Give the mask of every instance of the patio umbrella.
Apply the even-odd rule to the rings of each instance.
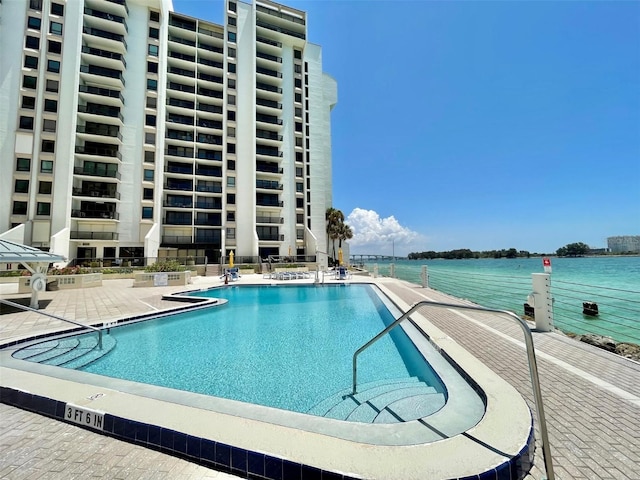
[[[339,265],[342,265],[343,263],[343,253],[342,249],[339,249],[338,254],[338,259]]]
[[[234,255],[233,251],[230,251],[229,258],[229,266],[230,268],[234,266]]]

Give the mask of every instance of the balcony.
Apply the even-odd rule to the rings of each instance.
[[[284,241],[284,235],[277,234],[263,233],[258,232],[258,239],[261,241]]]
[[[256,223],[269,224],[283,224],[284,222],[284,218],[280,217],[261,216],[257,216],[256,219]]]
[[[174,15],[171,15],[169,21],[169,25],[194,32],[196,32],[196,24],[193,20],[178,17]]]
[[[257,57],[262,59],[267,60],[278,63],[282,63],[282,58],[278,56],[258,51],[257,51],[256,55]]]
[[[223,82],[223,78],[218,76],[211,75],[203,73],[199,73],[198,75],[198,79],[218,84],[222,84]]]
[[[168,200],[163,203],[163,207],[170,208],[176,208],[180,209],[185,208],[192,208],[194,203],[190,200],[186,201],[174,201]]]
[[[280,103],[276,101],[262,98],[256,98],[256,104],[262,106],[279,110],[282,110],[282,103]]]
[[[101,146],[91,145],[86,145],[84,146],[75,145],[75,153],[82,155],[95,156],[108,157],[122,159],[122,157],[116,146],[111,146],[105,145]]]
[[[222,186],[220,185],[216,185],[206,184],[199,182],[196,186],[196,190],[197,192],[206,193],[222,193]]]
[[[259,172],[266,173],[281,174],[283,173],[283,169],[279,167],[278,163],[268,162],[262,162],[258,161],[256,164],[256,171]]]
[[[170,98],[168,104],[169,106],[173,106],[188,109],[193,110],[195,106],[195,102],[186,100],[182,100],[175,98]]]
[[[283,207],[285,202],[276,200],[268,199],[262,198],[264,199],[259,199],[255,202],[257,206],[266,207]]]
[[[272,115],[260,114],[256,114],[256,121],[258,122],[267,123],[275,125],[282,125],[283,121],[277,117]]]
[[[119,220],[119,215],[116,211],[111,211],[97,210],[89,207],[88,209],[72,210],[71,216],[74,218],[98,219],[107,220]]]
[[[182,115],[172,114],[168,114],[167,117],[167,122],[170,123],[175,123],[177,124],[193,126],[194,124],[195,119],[192,117],[190,117]]]
[[[82,134],[100,136],[117,138],[122,141],[122,137],[119,132],[119,128],[118,126],[88,122],[87,124],[83,125],[78,124],[76,127],[76,132]]]
[[[102,116],[104,117],[117,118],[122,122],[124,118],[120,112],[120,108],[107,106],[96,104],[89,103],[86,105],[78,105],[78,113]]]
[[[109,189],[108,186],[115,186],[115,184],[102,183],[98,188],[95,183],[87,185],[86,186],[84,181],[82,188],[72,188],[72,196],[85,197],[93,197],[106,198],[120,200],[120,194],[114,189]]]
[[[305,40],[307,34],[291,30],[287,28],[281,27],[265,22],[261,20],[256,20],[256,26],[270,30],[279,33],[286,35],[291,36]]]
[[[195,219],[195,224],[200,226],[204,225],[209,226],[222,226],[221,214],[219,213],[212,214],[198,213]]]
[[[117,34],[107,31],[100,29],[83,26],[83,34],[85,34],[102,39],[114,42],[124,47],[126,51],[128,47],[124,37],[124,35]]]
[[[224,36],[222,31],[216,31],[205,28],[199,25],[198,29],[198,33],[209,36],[215,38],[222,39],[225,37]]]
[[[195,71],[193,71],[176,67],[169,67],[168,72],[168,73],[182,76],[191,78],[195,78]]]
[[[202,143],[214,145],[222,145],[222,137],[217,135],[205,134],[199,133],[197,136],[197,142]]]
[[[197,201],[195,204],[195,208],[200,209],[210,209],[221,210],[222,208],[222,203],[221,199],[217,198],[212,198],[207,200],[213,200],[211,201]]]
[[[197,124],[198,126],[208,128],[222,130],[223,126],[221,121],[217,121],[205,119],[199,119]]]
[[[197,156],[198,159],[218,161],[222,161],[222,153],[219,151],[206,150],[202,149],[198,149]]]
[[[202,87],[198,87],[197,94],[213,98],[222,99],[223,97],[223,92],[218,90],[214,90]]]
[[[167,166],[165,170],[166,173],[172,173],[188,175],[193,175],[193,166],[184,164],[178,164],[170,162]]]
[[[114,24],[118,24],[122,26],[127,33],[128,31],[128,27],[126,22],[124,18],[118,15],[113,14],[90,8],[86,7],[84,9],[84,14],[98,19],[105,20],[109,22],[113,22]]]
[[[196,47],[196,42],[192,40],[185,39],[185,38],[174,35],[169,35],[168,38],[169,41],[172,42],[192,47]]]
[[[275,157],[283,157],[283,152],[280,152],[277,147],[270,147],[266,146],[256,145],[256,153],[257,155],[261,155]]]
[[[204,50],[222,54],[224,53],[224,49],[221,47],[216,46],[208,44],[204,42],[199,42],[198,44],[198,48],[200,48]]]
[[[190,236],[167,235],[166,235],[162,235],[162,243],[163,245],[168,244],[191,244],[192,242],[192,237]]]
[[[282,73],[266,68],[258,67],[256,69],[256,73],[265,75],[270,76],[276,78],[282,78]]]
[[[256,39],[257,41],[266,45],[268,45],[279,48],[282,48],[282,43],[277,41],[266,38],[265,37],[257,36]]]
[[[273,85],[267,84],[260,82],[256,82],[256,87],[257,89],[280,94],[282,93],[282,88]]]
[[[200,167],[200,166],[196,168],[196,175],[203,176],[215,177],[220,178],[222,177],[222,169],[219,167],[215,168],[209,167]],[[219,187],[219,191],[216,193],[221,193],[223,188]],[[202,191],[197,186],[198,191]]]
[[[277,181],[266,180],[262,180],[258,179],[257,181],[256,179],[256,188],[262,189],[277,190],[282,190],[284,186]]]
[[[102,163],[90,162],[85,162],[85,165],[81,167],[74,167],[74,174],[77,175],[90,176],[94,176],[106,178],[114,178],[120,181],[121,177],[120,174],[117,170],[117,164]]]
[[[190,181],[178,181],[175,179],[168,178],[166,183],[164,187],[166,190],[183,191],[193,191],[193,183]]]
[[[222,62],[211,60],[204,58],[200,57],[199,59],[198,57],[198,64],[215,68],[222,69],[224,68],[224,64]]]
[[[196,57],[194,55],[190,55],[174,51],[170,51],[168,56],[175,59],[182,60],[186,61],[190,63],[194,63],[196,61]]]
[[[124,104],[124,98],[119,90],[115,90],[93,86],[80,85],[78,90],[81,93],[100,96],[106,98],[119,100],[121,104]]]
[[[119,240],[119,234],[115,232],[104,232],[82,231],[70,231],[70,238],[74,240]]]
[[[126,69],[127,64],[124,59],[124,55],[106,50],[85,46],[83,46],[81,50],[82,54],[86,54],[100,57],[104,59],[114,60],[121,63]]]
[[[197,108],[198,112],[199,111],[216,114],[222,114],[223,110],[221,106],[215,105],[206,104],[202,103],[198,103]]]
[[[219,229],[211,230],[205,230],[197,229],[194,241],[196,243],[201,243],[212,244],[216,246],[221,246],[221,232]]]
[[[167,89],[191,94],[195,93],[195,86],[190,85],[186,85],[174,82],[169,81],[168,83],[167,81]]]
[[[174,140],[191,142],[194,140],[194,136],[193,132],[189,132],[178,130],[174,130],[168,129],[164,138]]]
[[[187,225],[192,226],[192,220],[191,213],[166,212],[166,216],[163,223],[166,225]]]

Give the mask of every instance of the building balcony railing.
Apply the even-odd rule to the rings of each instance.
[[[192,220],[190,216],[188,218],[174,217],[166,217],[163,222],[163,224],[168,225],[193,225]]]
[[[191,175],[193,174],[193,167],[185,166],[168,165],[165,170],[165,172],[169,173],[173,173]]]
[[[284,218],[280,217],[275,217],[257,216],[256,219],[256,223],[269,224],[283,224],[284,222]]]
[[[126,50],[128,48],[127,44],[125,40],[124,35],[116,34],[104,30],[83,26],[83,33],[93,36],[115,41],[121,43]]]
[[[209,51],[222,54],[223,52],[224,54],[224,49],[221,47],[216,46],[208,44],[203,42],[199,42],[198,44],[198,48],[199,48]]]
[[[119,118],[123,122],[123,117],[118,108],[114,108],[100,105],[78,105],[78,113],[83,113],[102,116],[115,118]]]
[[[125,68],[127,65],[123,55],[119,53],[112,52],[102,49],[85,46],[83,46],[81,50],[82,53],[98,56],[104,58],[120,61]]]
[[[169,67],[168,72],[169,73],[187,77],[191,78],[195,78],[195,71],[188,70],[176,67]]]
[[[96,156],[107,157],[122,159],[120,152],[117,149],[109,148],[89,147],[79,146],[75,146],[75,153],[80,154]]]
[[[222,160],[222,153],[218,151],[213,151],[198,149],[197,156],[198,159],[220,161]]]
[[[266,207],[283,207],[285,202],[281,201],[276,201],[266,200],[262,199],[264,200],[258,200],[255,205]]]
[[[213,193],[222,193],[222,186],[214,185],[207,185],[197,184],[196,187],[196,192]]]
[[[102,164],[103,168],[79,167],[74,167],[74,174],[77,175],[94,176],[106,178],[114,178],[120,181],[121,175],[117,170],[107,169],[104,168],[104,165],[108,164]]]
[[[261,67],[256,67],[256,73],[262,74],[270,76],[277,78],[282,78],[282,73],[269,69]]]
[[[262,155],[274,157],[283,157],[283,152],[278,151],[277,149],[263,148],[257,147],[256,150],[256,154],[258,155]]]
[[[276,26],[260,20],[256,20],[256,26],[287,35],[302,39],[306,39],[306,34],[281,27]]]
[[[76,127],[76,132],[79,133],[101,136],[117,138],[122,141],[122,136],[119,132],[119,128],[117,126],[102,124],[95,124],[79,125],[79,123]]]
[[[186,61],[192,63],[196,61],[196,57],[193,55],[184,54],[179,52],[173,51],[169,51],[168,57]]]
[[[126,0],[106,0],[107,2],[115,4],[121,6],[123,6],[125,11],[127,15],[129,14],[129,10],[127,5]]]
[[[276,109],[281,110],[282,108],[282,103],[280,103],[276,101],[262,98],[256,98],[256,104],[258,105]]]
[[[168,104],[168,105],[193,110],[195,106],[195,102],[192,101],[182,100],[175,98],[170,98]]]
[[[273,190],[281,190],[283,189],[283,185],[276,181],[266,180],[262,180],[258,179],[257,181],[256,179],[256,188],[266,189]]]
[[[197,108],[198,111],[202,111],[217,114],[221,114],[223,111],[222,107],[217,105],[212,105],[208,104],[198,103]]]
[[[190,85],[186,85],[174,82],[167,82],[167,87],[169,90],[173,90],[192,94],[195,93],[195,87]]]
[[[178,130],[167,130],[165,136],[166,139],[170,139],[175,140],[192,142],[194,139],[194,134],[191,132],[185,132]]]
[[[72,195],[75,196],[94,197],[115,199],[120,200],[121,197],[119,192],[115,191],[98,190],[86,188],[72,188]]]
[[[256,39],[258,42],[280,48],[282,47],[282,43],[277,41],[266,38],[265,37],[257,36]]]
[[[76,240],[118,240],[120,235],[116,232],[104,232],[82,231],[70,231],[70,238]]]
[[[282,174],[284,169],[280,168],[277,164],[265,164],[257,163],[256,166],[256,171],[259,172],[265,173]]]
[[[216,68],[222,69],[224,68],[224,64],[222,62],[211,60],[205,58],[199,57],[197,63],[199,64]]]
[[[261,241],[284,241],[284,235],[274,234],[262,234],[258,233],[258,239]]]
[[[171,14],[169,21],[169,25],[194,32],[196,31],[196,22],[186,19],[182,19]]]
[[[214,38],[223,39],[224,37],[223,33],[219,31],[216,31],[205,28],[199,25],[198,29],[198,33],[200,33]]]
[[[192,117],[188,117],[180,115],[168,114],[167,117],[167,122],[170,123],[174,123],[184,125],[188,125],[193,126],[194,124],[195,119]]]
[[[263,59],[271,61],[278,63],[282,63],[282,58],[278,56],[258,51],[257,50],[256,55],[257,57]]]
[[[223,97],[223,92],[219,90],[215,90],[207,88],[202,87],[198,87],[197,94],[213,98],[222,99]]]
[[[97,18],[104,19],[116,23],[122,24],[128,33],[128,29],[127,24],[124,18],[120,16],[114,14],[101,11],[85,7],[84,10],[84,14]]]
[[[218,76],[211,75],[203,73],[199,73],[198,75],[198,79],[214,83],[221,84],[223,83],[223,78]]]
[[[221,210],[222,208],[222,203],[219,199],[217,202],[207,202],[199,201],[195,203],[195,208],[200,209],[210,209]]]
[[[104,67],[100,67],[93,65],[80,65],[80,72],[86,74],[95,75],[103,77],[116,79],[120,81],[125,86],[125,81],[121,71],[119,70]]]
[[[175,201],[163,201],[163,206],[167,208],[176,208],[180,209],[185,208],[191,208],[193,207],[193,203],[192,201],[186,202],[188,201],[183,201],[179,202]]]
[[[103,88],[94,86],[80,85],[79,88],[79,92],[111,98],[118,98],[124,105],[124,99],[120,91]]]
[[[199,119],[197,125],[203,127],[208,128],[217,129],[221,130],[223,128],[222,126],[222,122],[220,121],[216,121],[204,119]]]
[[[193,148],[171,147],[165,148],[165,155],[174,156],[184,158],[194,158],[194,152]]]
[[[271,115],[257,114],[256,115],[256,121],[260,122],[273,124],[276,125],[282,125],[283,121],[277,117]]]
[[[192,237],[190,236],[165,235],[164,235],[162,237],[162,243],[165,244],[191,244],[192,242]]]
[[[256,5],[256,11],[259,12],[266,13],[272,16],[295,23],[304,26],[305,22],[304,18],[297,17],[282,11],[264,7],[260,5]]]
[[[169,35],[167,39],[171,42],[177,43],[189,46],[194,47],[196,46],[196,42],[191,40],[186,39],[175,35]]]
[[[281,94],[282,92],[282,88],[273,85],[267,84],[260,82],[256,82],[256,88],[261,90],[278,93]]]
[[[258,129],[257,131],[256,129],[256,138],[268,139],[269,140],[281,141],[283,140],[283,136],[282,135],[278,135],[277,133],[265,130]]]
[[[83,218],[98,219],[115,220],[119,220],[119,213],[112,211],[107,211],[85,210],[77,210],[73,209],[71,216],[74,218]]]
[[[220,168],[210,168],[198,167],[200,168],[196,168],[196,175],[207,176],[221,178],[222,176],[222,169]],[[220,191],[222,190],[220,186]]]
[[[165,190],[184,191],[193,191],[193,187],[192,183],[179,183],[171,182],[164,185]]]
[[[222,137],[220,136],[200,133],[197,137],[197,142],[212,145],[222,145]]]
[[[220,226],[222,225],[222,221],[219,215],[215,218],[196,218],[194,224],[200,226]]]

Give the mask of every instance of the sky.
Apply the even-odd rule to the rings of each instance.
[[[338,81],[338,103],[332,112],[333,206],[343,212],[355,235],[350,242],[351,253],[404,255],[413,252],[467,248],[476,251],[512,248],[548,254],[569,243],[583,242],[594,248],[605,248],[607,236],[640,235],[640,1],[516,1],[293,0],[280,2],[308,13],[308,41],[322,46],[324,70]],[[173,0],[174,11],[223,24],[222,0]]]

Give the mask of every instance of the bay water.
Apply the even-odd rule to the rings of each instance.
[[[609,336],[618,341],[640,344],[640,256],[595,256],[574,258],[562,257],[551,257],[551,290],[554,303],[554,325],[561,330],[574,333],[592,333]],[[427,266],[429,287],[460,298],[467,299],[486,307],[510,310],[520,315],[524,313],[524,304],[532,290],[532,273],[544,273],[542,257],[509,259],[417,260],[404,260],[369,262],[364,265],[372,273],[377,264],[379,275],[390,276],[390,265],[394,263],[395,277],[417,284],[422,284],[421,272],[423,266]],[[600,313],[596,316],[583,315],[583,302],[596,302]]]

